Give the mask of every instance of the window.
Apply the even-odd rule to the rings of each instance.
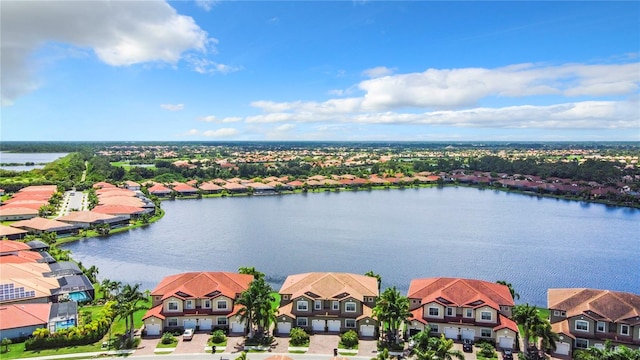
[[[218,317],[217,320],[217,325],[220,326],[225,326],[229,323],[227,323],[227,318],[225,317]]]
[[[178,325],[178,323],[177,318],[169,318],[167,322],[167,326],[170,327],[177,327]]]
[[[194,307],[193,300],[187,300],[185,304],[185,308],[188,309],[193,309]]]
[[[209,300],[204,300],[204,305],[202,306],[206,309],[210,309],[211,307],[211,301]]]
[[[429,327],[430,332],[438,333],[439,331],[439,325],[437,324],[430,324]]]
[[[484,328],[482,329],[481,330],[481,337],[491,337],[492,335],[492,331],[493,330]]]
[[[304,327],[308,326],[307,318],[297,318],[296,323],[298,327]]]
[[[339,310],[339,302],[337,301],[332,301],[332,310]]]
[[[297,301],[297,310],[300,311],[308,311],[308,305],[307,301],[301,300],[299,301]],[[305,324],[304,326],[306,326]]]
[[[482,311],[481,314],[481,319],[483,320],[490,321],[492,320],[492,316],[491,312],[487,311]]]
[[[355,319],[346,319],[345,322],[345,327],[348,328],[354,328],[356,327],[356,323]]]
[[[176,302],[169,302],[168,305],[168,310],[171,311],[178,311],[178,303]]]
[[[224,300],[219,300],[221,301],[217,301],[217,309],[222,310],[228,309],[227,308],[227,302]]]
[[[430,316],[434,316],[435,317],[439,316],[439,308],[433,307],[429,307],[428,311],[428,315]]]
[[[455,316],[454,308],[450,307],[447,307],[446,310],[446,315],[449,316]]]
[[[352,302],[349,302],[345,303],[345,312],[356,312],[356,303]]]
[[[580,320],[576,320],[575,325],[575,330],[580,331],[589,331],[589,323],[586,321]]]
[[[605,322],[599,321],[597,322],[596,331],[599,332],[605,332]]]
[[[620,327],[620,334],[622,335],[629,336],[630,334],[629,328],[630,329],[629,325],[623,324],[621,324]]]
[[[558,310],[554,310],[553,315],[556,316],[560,316],[560,311]]]
[[[289,296],[287,295],[283,295],[282,298],[284,300],[288,300],[289,298]]]
[[[314,309],[317,310],[321,310],[322,308],[322,301],[320,300],[315,300],[314,303]]]
[[[581,349],[585,349],[589,347],[589,345],[588,340],[584,339],[576,339],[575,342],[575,347]]]
[[[470,318],[474,317],[473,316],[473,310],[469,308],[467,309],[466,309],[465,313],[465,317]]]

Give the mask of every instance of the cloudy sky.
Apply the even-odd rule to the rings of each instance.
[[[549,140],[625,140],[640,141],[640,2],[538,2],[332,1],[328,2],[294,1],[24,1],[2,0],[1,6],[1,140],[49,140],[72,141],[109,140],[167,140],[172,141],[217,140]]]

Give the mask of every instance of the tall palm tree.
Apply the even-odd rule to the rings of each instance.
[[[541,346],[544,351],[548,353],[555,351],[557,347],[555,342],[560,341],[559,335],[552,330],[551,323],[545,319],[542,323],[537,326],[535,330],[535,334],[541,341]]]
[[[129,334],[129,338],[133,340],[133,334],[135,325],[134,322],[134,314],[138,311],[148,309],[148,306],[139,303],[147,300],[147,296],[144,292],[140,291],[140,284],[136,284],[132,286],[130,284],[126,284],[122,287],[122,291],[115,297],[118,303],[117,308],[118,315],[125,320],[125,325],[126,333]]]
[[[412,354],[415,355],[418,360],[450,360],[454,359],[465,360],[464,354],[460,350],[454,349],[454,341],[450,339],[446,339],[443,334],[439,337],[428,337],[428,333],[426,336],[420,336],[416,345],[412,351]]]
[[[515,322],[523,326],[523,340],[525,341],[525,345],[528,347],[532,335],[535,334],[536,328],[542,324],[543,322],[542,318],[539,316],[537,308],[534,306],[530,306],[528,303],[524,305],[516,305],[513,309],[513,319]]]
[[[390,288],[387,288],[380,296],[373,310],[373,314],[378,320],[381,325],[386,324],[388,331],[387,336],[390,343],[395,343],[398,341],[397,334],[400,325],[405,322],[412,315],[409,311],[409,302],[407,297],[402,296],[398,290],[394,287]]]
[[[506,286],[508,287],[510,292],[513,299],[513,300],[517,300],[520,299],[520,295],[516,292],[511,283],[509,283],[503,280],[496,281],[497,284],[501,284]]]
[[[264,277],[257,277],[250,283],[249,288],[242,293],[236,303],[242,306],[238,312],[240,319],[245,322],[249,333],[249,337],[254,337],[254,325],[256,325],[260,334],[266,329],[268,330],[271,324],[276,321],[276,310],[272,306],[272,302],[276,300],[271,294],[273,290],[269,284],[264,279]]]

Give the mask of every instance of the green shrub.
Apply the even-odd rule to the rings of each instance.
[[[290,332],[290,345],[293,346],[305,346],[309,344],[309,336],[303,329],[299,328],[293,328]]]
[[[358,334],[353,330],[349,330],[341,335],[341,338],[340,343],[347,348],[352,348],[359,344]]]
[[[479,345],[480,349],[478,352],[478,355],[487,358],[492,358],[497,356],[495,349],[490,343],[483,343]]]
[[[216,344],[223,343],[225,340],[226,342],[226,336],[223,330],[218,329],[213,332],[212,335],[210,339],[212,343]]]
[[[173,334],[169,332],[164,332],[161,339],[161,343],[167,345],[165,344],[170,344],[176,341],[176,340]]]

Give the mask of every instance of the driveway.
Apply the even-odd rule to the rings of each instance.
[[[340,339],[339,335],[327,334],[318,334],[310,336],[310,343],[309,350],[306,354],[324,354],[328,355],[333,356],[333,349],[338,348],[338,344]]]
[[[369,357],[374,358],[377,356],[377,341],[374,339],[361,340],[363,339],[359,340],[358,349],[358,355],[361,356],[365,356]]]
[[[195,333],[192,340],[188,341],[184,341],[181,336],[179,339],[178,344],[173,354],[197,353],[204,353],[207,342],[210,336],[209,333],[203,333]]]
[[[153,355],[156,347],[160,340],[160,337],[150,337],[152,338],[146,337],[148,338],[141,338],[141,341],[138,347],[134,353],[134,355]]]

